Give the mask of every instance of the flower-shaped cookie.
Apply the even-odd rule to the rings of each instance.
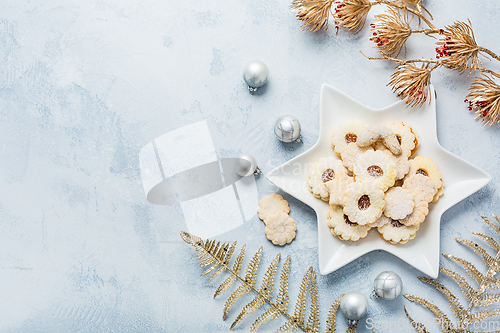
[[[336,158],[332,156],[327,158],[323,157],[317,163],[313,164],[309,167],[308,178],[308,183],[310,190],[316,198],[320,198],[325,201],[328,201],[330,193],[326,185],[327,183],[332,181],[336,178],[346,177],[347,173],[341,161]]]
[[[259,218],[265,222],[263,223],[267,223],[266,220],[272,215],[282,212],[288,214],[290,211],[288,203],[282,196],[275,193],[273,193],[263,197],[259,202],[258,211]]]
[[[291,242],[295,238],[296,234],[296,226],[295,222],[288,214],[284,213],[279,213],[271,215],[266,221],[265,232],[267,237],[273,244],[282,246]]]
[[[353,173],[355,177],[355,182],[366,182],[368,181],[376,183],[380,186],[383,191],[386,191],[389,187],[393,186],[397,175],[395,163],[388,155],[381,151],[368,151],[362,154],[357,158]]]
[[[428,202],[422,199],[422,197],[416,196],[415,198],[414,196],[415,206],[413,212],[403,219],[401,219],[398,221],[406,226],[413,226],[421,224],[425,219],[429,212],[428,207]]]
[[[403,180],[405,181],[402,187],[408,190],[413,193],[415,197],[420,196],[424,200],[428,202],[432,201],[437,191],[435,183],[428,177],[421,174],[415,174]]]
[[[344,213],[341,206],[331,205],[328,214],[328,224],[331,230],[332,234],[338,236],[342,240],[347,240],[356,241],[367,236],[368,230],[372,227],[368,225],[360,225],[356,223],[351,222],[347,216]]]
[[[410,170],[406,178],[410,177],[415,174],[421,174],[430,178],[435,184],[438,191],[434,197],[433,201],[437,201],[440,195],[442,195],[443,191],[439,191],[440,188],[443,187],[443,183],[441,174],[437,165],[429,158],[418,156],[417,155],[414,159],[410,160]]]
[[[391,218],[383,217],[390,220],[382,226],[377,228],[379,232],[385,240],[393,244],[404,244],[415,237],[416,233],[419,229],[419,225],[410,226],[406,226],[399,222],[400,221],[389,219]]]
[[[382,214],[385,204],[384,197],[384,193],[376,183],[370,182],[359,183],[358,181],[348,186],[343,198],[344,208],[344,212],[350,221],[362,225],[366,225],[375,222]]]
[[[384,150],[383,152],[387,154],[393,161],[395,163],[397,176],[396,174],[396,180],[404,179],[405,175],[409,172],[410,167],[410,163],[408,159],[408,157],[403,154],[398,155],[398,156],[394,155],[388,150]]]
[[[336,154],[341,155],[342,151],[346,148],[349,143],[355,143],[359,134],[363,131],[366,126],[360,121],[350,121],[340,125],[334,130],[332,135],[331,144]]]
[[[399,187],[391,187],[385,194],[385,204],[384,215],[395,220],[399,220],[404,218],[411,214],[414,210],[415,203],[413,194],[409,191],[403,188]]]

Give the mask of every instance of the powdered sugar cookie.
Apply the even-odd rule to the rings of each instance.
[[[406,226],[412,226],[421,224],[425,219],[429,212],[428,207],[428,202],[421,197],[423,196],[418,196],[414,198],[415,204],[415,206],[413,212],[409,215],[403,219],[401,219],[398,221]]]
[[[443,185],[441,173],[440,173],[437,165],[431,159],[426,157],[416,156],[414,159],[410,160],[410,171],[406,177],[408,178],[415,174],[421,174],[430,178],[434,183],[437,189],[438,189]]]
[[[347,240],[356,241],[367,236],[368,231],[371,227],[368,225],[360,225],[356,223],[351,222],[348,217],[344,213],[341,206],[331,205],[328,214],[328,224],[331,230],[332,234],[338,236],[342,240]]]
[[[395,163],[388,155],[381,151],[368,151],[358,156],[353,172],[356,182],[364,182],[368,181],[377,183],[385,192],[389,187],[393,186],[397,175]]]
[[[360,133],[356,142],[359,147],[365,147],[370,146],[374,144],[379,140],[395,155],[400,155],[402,152],[401,146],[397,139],[396,135],[388,128],[384,126],[380,125],[374,125],[365,129]]]
[[[428,177],[421,174],[414,174],[404,180],[403,188],[408,190],[413,193],[415,197],[420,196],[424,200],[428,202],[432,201],[437,192],[435,183]]]
[[[418,139],[417,141],[416,136],[412,131],[411,126],[407,125],[402,122],[394,122],[396,123],[391,123],[384,125],[394,133],[397,139],[401,146],[402,154],[407,157],[411,156],[413,151],[418,143]]]
[[[354,166],[357,159],[360,155],[368,151],[373,151],[373,147],[367,147],[361,148],[356,145],[356,143],[349,143],[343,151],[342,150],[341,156],[342,162],[345,167],[351,172],[353,172]]]
[[[385,203],[384,215],[391,218],[395,220],[399,220],[405,218],[413,212],[415,205],[414,198],[411,192],[403,188],[399,187],[391,187],[385,194]]]
[[[347,172],[343,165],[341,161],[336,158],[332,156],[327,158],[322,158],[316,163],[310,166],[308,176],[308,183],[310,190],[316,198],[320,198],[325,201],[329,201],[329,192],[326,186],[327,183],[332,181],[336,178],[345,177],[347,176]]]
[[[377,184],[370,182],[359,183],[355,182],[348,186],[343,198],[344,208],[344,214],[346,214],[350,221],[354,222],[361,225],[366,225],[375,222],[382,214],[385,204],[384,197],[384,193]]]
[[[385,153],[394,161],[396,168],[396,180],[403,179],[405,176],[409,171],[410,167],[410,163],[408,159],[408,157],[403,154],[397,156],[392,154],[389,150],[384,150],[384,154]]]
[[[350,184],[354,183],[354,179],[346,174],[344,176],[340,176],[329,182],[325,184],[330,194],[329,199],[329,205],[338,205],[343,206],[343,196],[346,189]]]
[[[340,125],[333,131],[332,135],[331,144],[336,154],[340,155],[347,145],[351,143],[355,143],[359,134],[363,131],[366,126],[360,121],[350,121]]]
[[[296,226],[295,222],[288,214],[284,213],[278,213],[270,216],[267,220],[265,231],[267,237],[273,244],[282,246],[291,242],[295,238],[296,234]]]
[[[406,226],[396,220],[391,220],[389,223],[377,228],[379,233],[381,234],[384,240],[388,241],[393,244],[404,244],[415,237],[416,233],[419,229],[419,225],[410,226]]]
[[[288,203],[282,196],[275,193],[273,193],[263,197],[259,202],[258,213],[260,219],[267,223],[266,220],[272,215],[279,213],[284,213],[288,214],[290,211]]]

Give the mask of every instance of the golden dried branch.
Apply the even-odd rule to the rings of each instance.
[[[328,314],[326,324],[327,324],[326,331],[328,333],[336,333],[336,319],[335,319],[337,311],[344,294],[342,294],[343,295],[339,296],[332,305]]]
[[[453,325],[440,309],[433,304],[419,297],[410,295],[404,296],[411,301],[418,303],[432,311],[437,318],[441,319],[441,328],[443,332],[473,332],[467,328],[469,325],[481,322],[485,319],[494,316],[500,316],[500,309],[488,309],[472,312],[472,308],[482,307],[486,307],[500,302],[500,293],[490,293],[486,291],[489,289],[496,289],[500,288],[499,278],[495,277],[500,265],[500,247],[497,241],[490,236],[482,233],[471,232],[488,244],[496,252],[495,256],[489,255],[484,248],[475,242],[458,238],[455,240],[469,247],[478,255],[482,258],[488,272],[483,274],[473,265],[467,261],[451,255],[443,255],[446,257],[459,264],[465,271],[468,275],[472,277],[477,284],[476,290],[469,284],[463,276],[447,268],[440,267],[439,271],[450,277],[458,284],[468,303],[466,308],[462,307],[456,296],[447,288],[441,283],[424,277],[418,278],[422,281],[432,285],[447,297],[450,306],[457,320],[457,326]],[[407,315],[413,326],[420,332],[426,332],[425,328],[422,324],[414,322],[408,314]],[[494,229],[498,233],[500,233],[500,229],[497,224],[484,217],[483,218],[484,222]],[[497,216],[494,214],[495,219],[500,222]]]
[[[337,33],[339,27],[345,28],[350,32],[355,34],[359,32],[363,27],[365,23],[368,14],[373,4],[368,0],[343,0],[341,1],[335,1],[336,6],[335,11],[333,15],[335,21]]]
[[[257,252],[247,266],[244,277],[239,275],[245,251],[244,245],[231,269],[229,265],[230,259],[235,249],[236,244],[222,243],[211,240],[205,241],[186,232],[181,232],[181,238],[186,242],[191,245],[199,252],[197,258],[200,266],[210,266],[210,268],[201,275],[205,275],[214,270],[218,277],[224,270],[232,274],[218,287],[214,297],[219,295],[226,290],[237,280],[241,282],[240,286],[230,295],[224,306],[223,319],[226,319],[230,309],[242,295],[252,292],[256,294],[252,301],[245,305],[230,327],[233,328],[247,316],[265,304],[269,305],[269,309],[256,319],[251,327],[251,331],[255,331],[267,322],[283,316],[287,321],[279,330],[284,331],[301,329],[305,332],[318,332],[319,326],[319,303],[316,279],[316,275],[311,266],[303,278],[293,316],[287,312],[289,300],[288,291],[288,283],[290,256],[288,256],[282,268],[280,276],[280,288],[275,301],[272,300],[274,285],[274,278],[277,271],[280,255],[276,256],[264,275],[260,288],[255,287],[257,280],[257,273],[262,253],[262,247]],[[309,315],[306,319],[306,300],[308,292],[310,296]]]
[[[478,77],[474,79],[465,101],[469,103],[469,110],[474,110],[477,116],[476,119],[480,118],[486,125],[492,125],[500,123],[500,86],[494,81],[492,76],[488,76],[487,74],[483,74],[482,77]]]
[[[407,19],[400,15],[399,11],[389,7],[386,14],[380,14],[375,16],[377,22],[370,25],[373,37],[370,38],[376,45],[381,53],[390,56],[397,56],[399,55],[407,40],[412,35],[412,30]]]
[[[328,23],[329,15],[331,12],[331,7],[334,1],[335,0],[293,0],[291,6],[290,6],[295,13],[298,20],[300,20],[304,23],[301,26],[303,30],[315,32],[322,30],[327,31],[328,27]]]

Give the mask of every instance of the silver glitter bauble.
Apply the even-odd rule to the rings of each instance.
[[[281,141],[287,143],[295,141],[300,141],[300,135],[301,129],[299,121],[294,117],[290,115],[286,115],[279,118],[275,123],[274,128],[274,132],[277,138]]]
[[[364,317],[367,313],[369,307],[367,298],[360,292],[353,291],[346,294],[342,297],[340,305],[340,309],[344,316],[348,319],[349,323],[352,323],[357,321]]]
[[[243,76],[244,80],[249,88],[249,92],[253,95],[257,90],[257,89],[261,87],[267,83],[269,75],[269,70],[265,63],[261,61],[257,60],[253,60],[246,65],[244,69]]]
[[[235,172],[242,177],[260,173],[260,169],[258,168],[256,160],[252,155],[248,154],[242,153],[235,158],[233,167],[234,167]]]
[[[396,298],[400,295],[402,291],[403,285],[402,281],[399,275],[394,272],[390,271],[384,271],[377,276],[374,281],[374,294],[375,298],[380,298],[386,300],[392,300]]]

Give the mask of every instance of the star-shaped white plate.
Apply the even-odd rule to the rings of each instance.
[[[431,101],[420,107],[409,108],[401,101],[381,110],[373,110],[361,104],[327,84],[322,86],[320,102],[320,129],[318,141],[312,148],[273,170],[267,176],[268,180],[283,190],[314,209],[318,218],[318,249],[320,274],[326,275],[340,268],[359,257],[374,250],[383,250],[393,254],[422,272],[433,278],[438,277],[440,238],[440,224],[441,216],[446,210],[483,187],[491,180],[490,175],[466,161],[452,154],[441,147],[438,142],[436,128],[436,111],[433,88],[431,88]],[[393,245],[383,240],[376,229],[372,229],[367,237],[356,242],[342,241],[332,235],[327,224],[328,203],[315,198],[309,190],[306,179],[306,164],[313,163],[323,156],[336,156],[330,144],[332,131],[339,125],[350,120],[358,120],[368,125],[402,121],[411,125],[419,134],[420,145],[416,154],[425,157],[430,157],[439,166],[445,185],[444,194],[438,202],[429,205],[429,214],[414,239],[403,245]]]

